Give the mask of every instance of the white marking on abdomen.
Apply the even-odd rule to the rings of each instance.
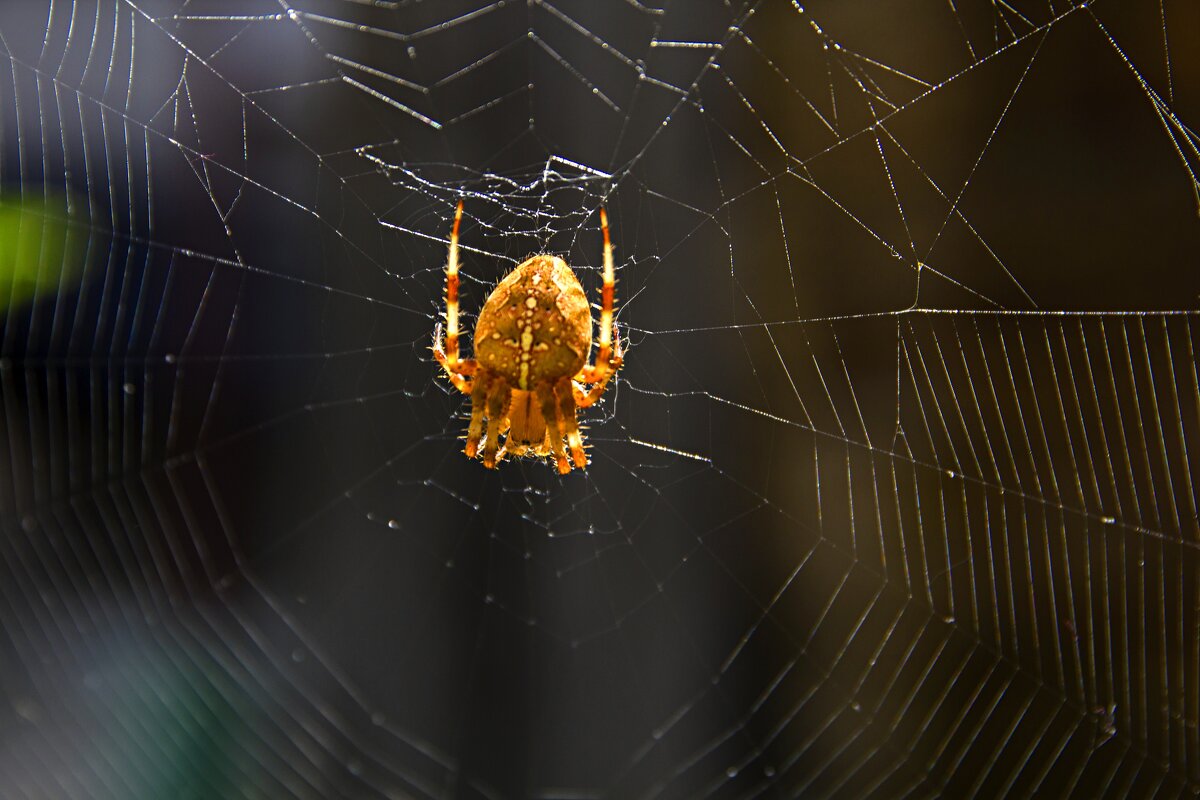
[[[522,390],[528,390],[528,378],[534,340],[532,328],[527,318],[518,322],[518,326],[521,330],[520,345],[520,366],[519,385]],[[533,310],[526,310],[525,316],[530,317]],[[530,297],[527,303],[532,302],[536,305],[536,301]]]

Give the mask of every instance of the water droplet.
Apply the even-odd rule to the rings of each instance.
[[[31,699],[27,697],[19,697],[14,700],[13,705],[14,711],[21,717],[29,722],[36,724],[40,718],[39,706]]]

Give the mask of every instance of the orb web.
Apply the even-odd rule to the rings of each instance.
[[[1186,2],[643,3],[636,0],[406,1],[55,0],[0,10],[0,386],[0,544],[4,714],[0,783],[13,796],[429,797],[1178,796],[1200,789],[1196,449],[1200,412],[1196,346],[1199,61],[1185,40],[1200,20]],[[442,310],[447,235],[456,201],[464,200],[462,309],[467,332],[492,284],[534,251],[563,255],[598,297],[601,205],[612,218],[625,366],[602,402],[584,415],[592,463],[565,478],[532,459],[488,471],[461,455],[468,405],[440,376],[428,349]]]

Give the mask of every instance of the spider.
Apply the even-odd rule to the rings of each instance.
[[[546,254],[532,255],[504,277],[487,298],[474,328],[474,359],[459,358],[458,294],[459,280],[458,239],[463,207],[461,200],[455,211],[446,270],[446,329],[444,349],[440,322],[435,329],[433,353],[454,387],[471,397],[471,412],[464,453],[474,460],[483,439],[483,466],[494,469],[505,456],[554,456],[559,473],[568,474],[572,467],[586,468],[587,459],[576,413],[596,403],[622,363],[623,354],[613,321],[614,275],[613,256],[606,213],[600,209],[604,266],[598,351],[593,366],[586,363],[592,347],[593,322],[587,298],[576,275],[563,259]],[[568,461],[564,439],[571,454]]]

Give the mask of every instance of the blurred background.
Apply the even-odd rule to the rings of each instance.
[[[1200,791],[1200,701],[1197,310],[1200,295],[1199,6],[1186,1],[914,0],[771,2],[638,0],[21,0],[0,8],[0,610],[0,795],[17,798],[723,798],[967,796],[1177,797]],[[489,471],[461,455],[468,403],[442,379],[428,349],[443,307],[446,235],[462,198],[466,330],[493,284],[531,252],[562,254],[598,298],[601,205],[612,219],[626,365],[601,404],[585,413],[591,464],[565,477],[531,459]]]

